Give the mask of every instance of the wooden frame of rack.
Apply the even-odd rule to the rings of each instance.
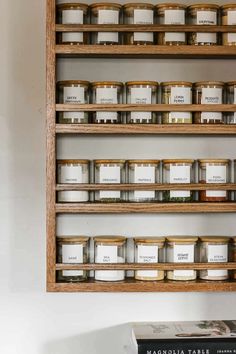
[[[72,46],[56,44],[56,33],[78,31],[88,32],[101,31],[113,31],[126,32],[138,30],[143,32],[180,31],[217,32],[221,33],[229,31],[235,33],[236,26],[187,26],[151,25],[147,26],[135,25],[121,25],[117,26],[103,25],[56,25],[56,0],[47,0],[47,290],[57,292],[117,292],[204,291],[236,291],[236,282],[231,280],[220,282],[204,281],[176,282],[172,281],[148,282],[139,281],[129,278],[124,281],[115,283],[97,282],[92,279],[88,281],[79,283],[56,283],[56,271],[64,269],[85,269],[89,270],[104,269],[104,265],[94,264],[56,264],[56,219],[59,213],[175,213],[225,213],[236,212],[236,202],[216,203],[115,203],[111,204],[95,203],[74,203],[60,204],[56,202],[56,192],[63,190],[99,190],[101,186],[93,184],[85,185],[56,185],[56,134],[125,134],[132,135],[136,134],[205,135],[219,135],[232,136],[236,135],[236,125],[203,125],[199,124],[177,125],[152,124],[148,125],[122,124],[56,124],[56,111],[135,111],[142,111],[144,107],[136,105],[72,105],[62,105],[56,104],[56,70],[57,58],[74,56],[78,58],[108,57],[117,58],[133,57],[137,59],[146,57],[151,58],[159,57],[178,58],[217,58],[236,59],[236,46],[211,46],[207,47],[184,45],[186,46],[167,46],[153,45],[147,46],[115,45],[111,46],[89,45]],[[206,264],[150,264],[127,264],[110,264],[105,266],[106,269],[122,269],[126,270],[145,269],[223,269],[236,270],[236,263]],[[128,190],[132,189],[147,190],[165,190],[180,189],[180,185],[131,185],[123,184],[121,185],[102,185],[103,190],[107,189]],[[193,184],[189,185],[181,185],[181,190],[223,189],[231,191],[235,190],[235,184],[213,185]],[[178,111],[180,106],[168,105],[145,105],[145,111]],[[212,105],[204,107],[204,111],[219,111],[232,112],[236,111],[236,105]],[[204,106],[194,105],[181,106],[181,111],[201,111]]]

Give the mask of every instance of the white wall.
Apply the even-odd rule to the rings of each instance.
[[[235,294],[179,294],[50,294],[45,292],[45,39],[45,1],[31,0],[0,0],[1,20],[0,24],[1,42],[0,71],[0,107],[1,127],[0,150],[1,172],[0,199],[1,236],[0,241],[0,339],[0,353],[5,354],[77,354],[111,353],[122,354],[126,333],[126,326],[121,325],[130,321],[155,320],[194,320],[201,319],[236,318],[236,306]],[[61,138],[58,147],[58,156],[63,157],[73,157],[82,156],[87,158],[102,157],[169,157],[190,156],[194,158],[208,156],[235,158],[236,141],[232,138],[217,138],[151,137],[147,139],[140,137],[122,138],[122,142],[116,138]],[[81,78],[90,80],[109,79],[129,80],[134,79],[154,79],[158,81],[172,79],[196,80],[207,79],[227,80],[236,78],[235,61],[175,61],[153,60],[141,61],[119,60],[113,61],[84,60],[78,62],[60,61],[61,79]],[[71,216],[60,217],[58,232],[96,234],[110,232],[112,226],[114,233],[131,235],[144,233],[165,235],[173,233],[200,234],[215,233],[235,234],[235,216],[231,215],[174,215],[126,216]]]

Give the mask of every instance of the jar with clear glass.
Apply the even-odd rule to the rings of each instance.
[[[145,184],[160,183],[160,177],[159,170],[160,160],[127,160],[128,170],[128,182],[131,183]],[[152,202],[158,199],[158,194],[155,190],[151,191],[133,190],[135,191],[129,191],[129,201],[134,202]]]
[[[94,238],[94,246],[95,264],[108,264],[112,263],[115,264],[121,263],[125,263],[126,259],[126,238],[122,236],[98,236]],[[95,280],[102,281],[107,281],[111,282],[116,281],[121,281],[125,279],[125,270],[95,270]]]
[[[228,4],[221,6],[221,21],[222,25],[236,26],[236,5],[235,3],[233,4]],[[231,45],[235,46],[236,44],[236,33],[232,33],[228,32],[229,33],[223,33],[222,36],[222,44],[225,45]]]
[[[226,82],[226,100],[227,104],[236,104],[236,81]],[[236,112],[227,112],[226,120],[228,124],[236,124]]]
[[[196,4],[188,6],[188,12],[189,20],[191,25],[205,26],[206,25],[213,26],[218,24],[219,6],[214,4]],[[217,45],[219,42],[218,37],[218,33],[200,32],[190,32],[188,42],[191,45]]]
[[[95,183],[106,184],[120,184],[125,183],[126,175],[125,164],[125,160],[94,160],[95,178]],[[104,202],[120,202],[125,200],[125,195],[124,191],[99,190],[95,192],[95,201]]]
[[[71,191],[62,191],[58,192],[58,202],[85,202],[89,201],[89,191],[77,191],[73,190],[73,184],[81,184],[79,183],[85,184],[89,183],[89,171],[90,161],[86,160],[70,159],[72,160],[57,160],[57,178],[58,184],[71,184]]]
[[[228,262],[228,254],[229,238],[222,236],[206,236],[200,238],[200,263],[221,263]],[[211,270],[205,269],[207,270],[200,270],[199,275],[200,279],[205,280],[215,280],[213,281],[222,280],[227,280],[229,276],[228,270],[216,270],[218,269]]]
[[[230,160],[224,159],[202,159],[198,161],[199,169],[199,183],[209,183],[213,184],[230,183]],[[199,201],[204,202],[224,202],[229,200],[229,192],[222,190],[203,190],[199,192]]]
[[[74,24],[81,25],[88,23],[88,5],[79,3],[67,3],[63,4],[57,5],[57,18],[59,24],[68,25]],[[60,44],[74,45],[89,44],[89,37],[88,33],[84,32],[59,32],[58,39]]]
[[[230,261],[232,262],[236,262],[236,237],[232,237],[230,244]],[[236,270],[233,270],[232,273],[232,277],[235,281],[236,279]]]
[[[156,6],[156,11],[159,25],[186,25],[186,5],[180,4],[168,3],[164,4],[160,4]],[[184,32],[160,32],[158,35],[158,45],[183,45],[187,44],[186,33]]]
[[[131,81],[126,83],[127,95],[127,104],[157,104],[158,84],[157,82],[149,81]],[[156,123],[156,112],[127,112],[127,123],[131,123],[150,124]]]
[[[89,104],[89,82],[80,80],[70,80],[68,81],[61,81],[57,83],[57,99],[58,103],[63,104]],[[89,112],[58,112],[58,119],[59,123],[64,124],[84,124],[88,123],[89,119]]]
[[[90,5],[91,15],[91,23],[101,25],[116,25],[120,24],[121,11],[122,5],[115,3],[107,3],[95,3]],[[92,44],[109,45],[116,45],[120,43],[120,34],[117,32],[94,32],[92,35]]]
[[[224,95],[224,82],[216,81],[203,81],[201,82],[196,82],[193,87],[193,104],[222,104]],[[194,112],[194,123],[201,124],[219,124],[224,123],[223,116],[223,112]]]
[[[170,184],[187,184],[194,183],[194,160],[188,159],[174,159],[170,160],[163,160],[163,183]],[[174,191],[165,191],[163,194],[163,200],[167,202],[190,202],[194,200],[194,191],[182,190]]]
[[[57,262],[63,264],[83,264],[89,262],[89,253],[88,249],[89,245],[89,238],[84,236],[64,236],[62,237],[57,237]],[[57,282],[78,282],[86,280],[88,277],[88,272],[84,270],[61,270],[57,272]]]
[[[173,236],[167,237],[166,248],[166,261],[169,263],[195,263],[197,259],[197,245],[198,237],[192,236]],[[186,269],[182,270],[171,270],[167,271],[167,279],[171,280],[180,281],[185,281],[196,280],[197,276],[196,270]]]
[[[109,104],[113,105],[122,103],[123,95],[123,85],[121,82],[111,81],[105,81],[101,82],[92,82],[92,104],[102,104],[104,105]],[[99,112],[94,112],[93,117],[93,122],[103,124],[110,124],[121,123],[122,119],[121,118],[121,112],[101,112],[97,111]]]
[[[139,25],[150,25],[154,24],[154,5],[147,3],[128,3],[123,6],[124,18],[124,23],[130,25],[134,24]],[[132,45],[130,44],[139,45],[149,45],[154,44],[154,36],[153,32],[126,32],[124,38],[125,44]]]
[[[146,263],[144,264],[153,263],[163,263],[165,260],[165,238],[155,237],[134,237],[135,253],[135,263]],[[162,270],[136,270],[135,273],[135,279],[145,281],[156,281],[163,280],[165,276],[165,272]]]
[[[192,104],[192,83],[183,81],[173,81],[169,82],[161,82],[161,100],[162,104]],[[187,124],[192,123],[192,112],[162,112],[162,124]],[[180,108],[181,111],[181,105]]]

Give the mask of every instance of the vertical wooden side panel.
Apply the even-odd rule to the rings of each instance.
[[[55,184],[56,180],[55,178],[56,148],[55,125],[56,120],[55,105],[55,86],[56,74],[55,33],[55,6],[56,8],[55,0],[47,0],[47,37],[46,41],[47,51],[47,171],[46,175],[47,181],[47,233],[47,289],[50,290],[50,284],[55,283],[56,247],[55,243],[56,227],[55,198]]]

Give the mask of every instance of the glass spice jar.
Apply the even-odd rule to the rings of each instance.
[[[186,15],[186,6],[182,4],[167,3],[165,4],[160,4],[156,6],[156,10],[158,19],[158,23],[162,25],[185,25]],[[186,32],[160,32],[158,35],[158,45],[183,45],[187,44],[186,36]]]
[[[221,19],[222,25],[236,26],[236,4],[226,4],[221,7]],[[223,45],[236,45],[236,33],[232,33],[228,32],[230,33],[223,33],[222,35],[222,39]]]
[[[82,25],[87,23],[88,15],[88,5],[79,3],[67,3],[63,4],[57,5],[57,11],[58,23],[65,25],[69,24],[73,24]],[[83,44],[88,44],[89,40],[89,35],[85,32],[61,32],[58,37],[59,39],[59,43],[62,44],[78,45]]]
[[[108,25],[117,25],[120,23],[121,9],[122,5],[115,3],[95,3],[90,5],[91,13],[91,24]],[[111,45],[118,44],[120,43],[119,36],[119,32],[94,32],[92,35],[92,44]]]
[[[230,248],[230,261],[232,262],[236,262],[236,237],[234,237],[231,239]],[[232,273],[232,277],[235,281],[236,279],[236,270],[233,270]]]
[[[143,263],[147,264],[152,263],[163,263],[165,260],[165,238],[151,237],[134,237],[135,251],[135,263]],[[135,273],[135,279],[145,281],[154,281],[163,280],[165,276],[165,272],[162,270],[136,270]]]
[[[161,100],[162,104],[192,104],[192,83],[183,81],[173,81],[169,82],[161,82]],[[170,123],[177,124],[192,123],[192,112],[162,112],[162,123],[165,124],[172,124]]]
[[[106,184],[120,184],[125,183],[125,160],[94,160],[95,176],[95,183]],[[95,201],[104,202],[119,202],[125,199],[125,193],[122,191],[100,190],[95,192]]]
[[[142,25],[152,25],[154,22],[154,7],[152,4],[144,3],[128,3],[123,6],[124,16],[124,23],[129,25],[133,24]],[[154,37],[153,32],[129,32],[124,34],[125,44],[146,45],[150,45],[154,43]]]
[[[57,94],[58,98],[57,101],[62,104],[89,104],[89,82],[80,80],[69,80],[67,81],[61,81],[57,83]],[[59,123],[64,124],[74,124],[72,123],[79,124],[84,124],[88,123],[89,119],[89,112],[59,112],[58,117]]]
[[[121,236],[98,236],[94,238],[94,245],[95,263],[98,264],[121,263],[125,263],[126,259],[126,238]],[[121,281],[125,279],[125,270],[96,270],[95,273],[95,280],[104,281]]]
[[[224,87],[224,83],[219,81],[204,81],[200,82],[196,82],[193,87],[193,96],[194,104],[222,104],[223,102]],[[194,112],[194,122],[198,124],[217,124],[224,123],[223,118],[223,112]]]
[[[126,83],[127,93],[127,104],[157,104],[157,97],[158,83],[151,81],[131,81]],[[128,112],[127,115],[127,123],[147,123],[153,124],[151,123],[156,123],[156,112]]]
[[[58,192],[58,202],[85,202],[89,201],[89,191],[77,191],[73,190],[73,184],[77,184],[82,183],[86,184],[89,183],[89,170],[90,160],[84,160],[72,159],[70,160],[57,160],[57,180],[59,184],[71,184],[72,191],[62,191]]]
[[[113,105],[122,103],[123,88],[123,84],[121,82],[111,81],[105,81],[101,82],[92,82],[92,102],[95,104],[113,104]],[[93,119],[94,123],[107,124],[121,123],[121,112],[105,112],[94,112]]]
[[[188,13],[191,25],[209,25],[209,26],[218,24],[218,20],[219,6],[214,4],[195,4],[188,7]],[[218,33],[193,32],[189,34],[189,39],[188,41],[190,45],[218,45]]]
[[[236,81],[226,82],[226,96],[227,104],[236,104]],[[236,124],[236,112],[228,112],[227,115],[227,123],[230,124]]]
[[[159,183],[160,181],[159,170],[159,166],[160,160],[127,160],[128,170],[128,174],[129,178],[128,179],[129,183],[137,183],[142,184]],[[151,191],[143,191],[140,190],[136,191],[129,191],[129,201],[136,202],[152,202],[156,200],[158,195],[155,190]]]
[[[197,254],[197,245],[198,237],[188,236],[172,236],[167,238],[166,250],[167,254],[167,263],[192,263],[196,262]],[[171,270],[167,271],[167,279],[172,280],[179,281],[183,281],[196,280],[197,276],[196,270],[187,269],[185,270]]]
[[[230,160],[224,159],[200,159],[199,162],[199,183],[214,183],[218,184],[225,183],[229,183],[230,175]],[[199,192],[199,201],[204,202],[221,202],[228,201],[229,197],[228,191],[220,190],[204,190]]]
[[[88,263],[88,254],[89,254],[88,250],[89,238],[84,236],[65,236],[63,237],[57,237],[57,262],[64,264],[81,264]],[[77,282],[86,280],[88,276],[88,272],[84,270],[61,270],[57,272],[57,282]]]
[[[200,238],[200,262],[205,263],[217,263],[228,262],[228,250],[229,238],[220,236],[208,236]],[[200,279],[205,280],[213,280],[215,281],[220,280],[224,280],[228,279],[228,270],[211,270],[205,269],[207,270],[200,270],[199,275]]]
[[[175,159],[173,160],[163,160],[163,182],[168,184],[170,183],[179,184],[194,183],[194,160],[186,159]],[[163,200],[169,202],[190,202],[194,200],[194,192],[186,190],[182,191],[181,190],[175,191],[165,191],[163,194]]]

